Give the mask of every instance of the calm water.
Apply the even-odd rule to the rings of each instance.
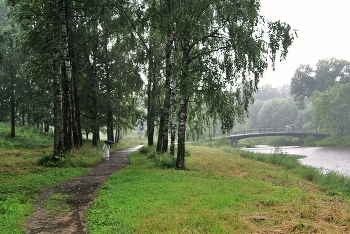
[[[295,154],[307,156],[299,160],[303,164],[322,169],[325,172],[334,171],[340,174],[344,174],[345,175],[350,176],[350,147],[343,148],[335,147],[280,147],[282,151],[288,154]],[[267,146],[262,146],[255,148],[249,148],[245,149],[253,152],[270,153],[274,153],[275,148]]]

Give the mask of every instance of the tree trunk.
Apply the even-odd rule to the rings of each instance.
[[[149,66],[147,90],[147,130],[148,146],[153,146],[154,144],[154,120],[155,114],[154,107],[155,109],[154,102],[154,95],[153,95],[155,84],[155,77],[152,58],[149,58]]]
[[[80,115],[80,110],[79,97],[78,95],[76,82],[73,82],[74,88],[73,86],[72,107],[72,115],[73,137],[73,142],[75,147],[81,147],[83,144],[82,133]]]
[[[54,120],[54,148],[53,157],[60,155],[63,151],[63,124],[62,101],[61,78],[61,34],[60,11],[62,11],[62,7],[63,5],[62,0],[57,0],[54,2],[53,26],[53,80],[52,85],[53,89],[54,109],[53,108]]]
[[[189,75],[190,53],[190,48],[189,43],[185,43],[183,48],[182,71],[182,75],[181,84],[179,83],[180,88],[179,111],[179,115],[178,138],[178,145],[177,158],[176,167],[181,170],[185,168],[185,144],[186,130],[187,108],[188,101],[186,96],[189,96],[189,82],[190,84]]]
[[[71,104],[72,96],[72,71],[70,54],[69,49],[68,25],[68,17],[67,19],[68,11],[68,5],[67,0],[64,0],[64,5],[60,15],[62,35],[62,39],[64,67],[63,68],[64,72],[63,92],[64,96],[63,97],[63,118],[64,124],[63,122],[64,132],[64,152],[68,152],[72,149],[73,145],[72,140],[72,102]]]
[[[182,96],[180,97],[179,108],[179,117],[178,136],[178,148],[177,155],[176,168],[180,170],[186,169],[185,168],[185,139],[186,129],[187,109],[187,103],[186,99]]]
[[[176,129],[176,120],[177,100],[176,94],[177,88],[177,81],[176,77],[172,77],[171,97],[172,107],[172,112],[171,131],[171,138],[170,149],[170,153],[173,157],[175,154],[175,149]],[[172,64],[177,64],[178,52],[178,44],[176,38],[173,38],[174,42],[174,50],[172,54]]]
[[[92,60],[91,69],[90,83],[91,87],[91,95],[90,93],[92,104],[91,108],[92,124],[92,146],[94,147],[98,147],[99,135],[98,112],[98,97],[97,92],[98,88],[97,75],[97,59],[98,43],[99,45],[98,38],[98,28],[97,21],[92,21],[93,26],[92,24],[93,29],[94,41],[92,50],[92,54],[88,56],[90,56]]]
[[[172,109],[171,132],[171,138],[170,149],[170,153],[173,157],[175,154],[175,148],[176,130],[176,111],[177,107],[176,98],[176,79],[173,79],[172,91],[171,95],[172,103]]]
[[[11,130],[10,137],[13,138],[14,138],[16,134],[15,133],[15,120],[16,112],[15,114],[16,109],[15,104],[16,106],[15,95],[15,90],[14,84],[15,74],[13,74],[13,68],[11,62],[10,63],[10,70],[9,74],[10,78],[10,104],[11,126]]]
[[[72,121],[73,141],[74,147],[80,148],[83,144],[83,141],[80,114],[81,116],[80,109],[80,105],[78,92],[77,83],[77,69],[76,65],[77,63],[74,48],[73,43],[70,43],[70,49],[69,49],[71,61],[72,73],[72,98],[71,102],[72,106]],[[69,36],[69,41],[72,41],[72,37],[70,33]]]
[[[16,101],[15,103],[15,96],[13,91],[11,91],[10,103],[11,107],[10,106],[11,112],[11,130],[10,137],[13,138],[14,138],[16,134],[15,133],[15,119],[16,121],[15,115],[16,117],[15,110],[16,110],[15,105]]]
[[[170,34],[167,39],[166,50],[166,66],[165,95],[163,107],[163,111],[162,116],[163,116],[162,121],[163,119],[162,130],[162,147],[161,151],[164,153],[168,150],[169,124],[169,116],[171,93],[171,89],[170,85],[171,81],[171,66],[172,68],[171,60],[172,50],[173,36],[174,35]]]
[[[98,118],[98,114],[97,109],[98,111],[97,100],[97,96],[96,89],[97,91],[96,70],[96,57],[94,57],[93,60],[92,68],[91,81],[91,91],[92,105],[91,109],[92,117],[92,135],[93,133],[92,140],[92,145],[93,147],[97,147],[98,145],[99,133]]]
[[[106,91],[108,103],[107,110],[107,138],[110,140],[114,141],[114,134],[113,125],[114,127],[113,120],[113,113],[111,99],[111,81],[109,69],[109,64],[108,51],[108,47],[107,49],[108,43],[107,37],[105,34],[104,41],[104,46],[103,44],[104,50],[104,67],[106,79]]]
[[[163,127],[164,122],[163,115],[163,108],[161,108],[160,113],[160,118],[159,122],[158,135],[157,146],[156,148],[157,152],[161,152],[162,148],[162,142],[163,138],[162,136],[164,125]]]

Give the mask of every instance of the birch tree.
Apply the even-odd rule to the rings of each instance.
[[[221,122],[223,132],[230,130],[233,126],[235,119],[240,118],[245,114],[249,106],[253,102],[252,94],[257,91],[257,86],[264,72],[268,66],[268,57],[272,62],[273,67],[278,55],[281,59],[285,59],[294,37],[291,27],[287,24],[279,21],[272,23],[259,14],[260,8],[260,0],[231,0],[227,1],[213,0],[185,0],[183,1],[170,1],[171,7],[170,12],[174,35],[178,42],[179,52],[177,67],[179,112],[178,117],[178,146],[176,168],[185,169],[185,145],[188,104],[195,98],[201,97],[207,110],[206,114]]]

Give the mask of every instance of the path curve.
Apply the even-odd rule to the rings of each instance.
[[[52,234],[56,233],[63,234],[80,234],[87,233],[87,226],[84,217],[84,212],[92,203],[96,198],[94,194],[100,187],[105,180],[112,174],[130,164],[128,156],[131,153],[137,151],[141,146],[112,152],[109,160],[106,160],[92,168],[93,169],[90,173],[62,182],[50,186],[43,189],[42,193],[34,200],[34,214],[28,218],[25,227],[27,234]],[[44,208],[44,202],[52,195],[57,193],[70,195],[67,201],[70,208],[69,212],[62,215],[56,214],[49,214]]]

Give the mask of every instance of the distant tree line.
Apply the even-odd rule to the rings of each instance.
[[[274,88],[270,85],[262,86],[254,96],[255,102],[249,108],[249,116],[236,128],[282,128],[287,125],[293,124],[297,129],[312,130],[319,129],[325,132],[338,135],[350,135],[350,89],[350,62],[334,58],[319,60],[314,69],[311,65],[300,65],[296,70],[292,78],[290,87],[290,96],[282,96],[283,90],[289,90],[287,87]]]

